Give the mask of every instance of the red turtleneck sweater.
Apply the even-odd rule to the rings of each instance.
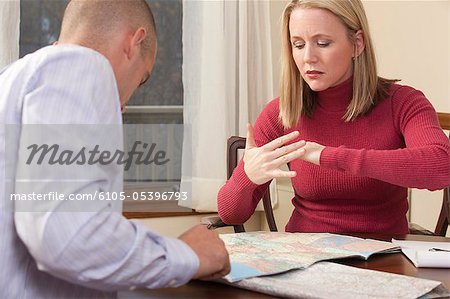
[[[342,118],[351,98],[352,80],[318,93],[318,102],[312,118],[302,117],[297,126],[285,131],[279,120],[279,99],[272,100],[260,114],[255,124],[255,139],[258,146],[297,129],[301,134],[296,141],[302,139],[319,143],[325,146],[320,158],[320,167],[299,159],[291,162],[290,168],[298,173],[292,180],[295,195],[292,200],[294,210],[285,228],[289,232],[329,232],[346,233],[353,232],[408,233],[406,214],[408,209],[407,194],[408,187],[436,190],[450,185],[450,158],[449,140],[440,128],[435,111],[432,106],[422,93],[410,87],[395,84],[391,86],[389,97],[380,102],[368,115],[363,116],[352,122],[344,122]],[[219,215],[226,224],[243,224],[253,213],[268,184],[258,186],[248,179],[241,160],[231,178],[220,190],[218,196],[218,207]]]

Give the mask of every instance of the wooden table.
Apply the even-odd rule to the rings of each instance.
[[[246,298],[276,298],[270,296],[233,287],[218,283],[198,281],[192,281],[186,285],[175,289],[171,288],[155,290],[139,290],[134,292],[124,293],[118,297],[123,299],[130,298],[136,299],[155,298],[159,299],[174,298],[181,298],[185,299],[192,298],[209,298],[218,299],[233,298],[237,299]],[[366,261],[354,258],[349,258],[337,260],[335,262],[346,265],[354,266],[359,268],[375,270],[434,280],[441,281],[446,288],[450,289],[450,269],[428,268],[417,268],[401,253],[394,253],[390,254],[382,254],[372,256]],[[393,238],[401,240],[418,240],[429,241],[450,242],[450,238],[430,236],[408,235],[401,235],[393,236],[373,234],[352,234],[353,236],[389,241]]]

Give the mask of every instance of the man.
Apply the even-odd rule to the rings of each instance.
[[[163,237],[135,222],[129,221],[114,210],[112,203],[93,204],[94,210],[79,212],[64,212],[65,202],[49,203],[48,210],[31,213],[16,202],[10,201],[10,195],[27,189],[15,178],[20,175],[32,181],[32,191],[49,193],[58,190],[66,191],[69,185],[74,193],[105,191],[122,191],[122,165],[93,165],[86,176],[94,180],[78,180],[75,186],[47,180],[40,180],[42,173],[36,173],[34,168],[24,172],[15,164],[22,158],[20,152],[8,156],[8,148],[23,141],[26,124],[45,125],[64,124],[121,125],[121,111],[136,88],[149,78],[156,57],[156,33],[151,10],[143,0],[72,0],[66,9],[59,40],[56,45],[46,47],[21,59],[0,72],[0,115],[4,124],[11,124],[20,130],[17,139],[6,139],[7,129],[2,127],[0,143],[0,180],[4,185],[0,198],[0,298],[99,298],[116,297],[116,290],[127,290],[134,287],[153,288],[182,285],[192,279],[208,279],[221,277],[230,271],[228,254],[218,235],[202,226],[193,227],[177,239]],[[56,129],[48,134],[69,146],[76,144],[78,136],[65,136],[60,130]],[[108,139],[122,138],[111,134]]]

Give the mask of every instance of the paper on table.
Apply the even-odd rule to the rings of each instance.
[[[392,243],[397,245],[401,247],[402,252],[407,256],[416,267],[423,267],[446,268],[450,268],[450,242],[438,242],[416,241],[408,241],[398,240],[392,239]]]

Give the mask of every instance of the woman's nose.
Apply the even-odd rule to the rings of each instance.
[[[305,63],[308,63],[315,62],[317,59],[316,53],[314,47],[310,46],[311,45],[306,45],[304,49],[304,56],[303,58]]]

